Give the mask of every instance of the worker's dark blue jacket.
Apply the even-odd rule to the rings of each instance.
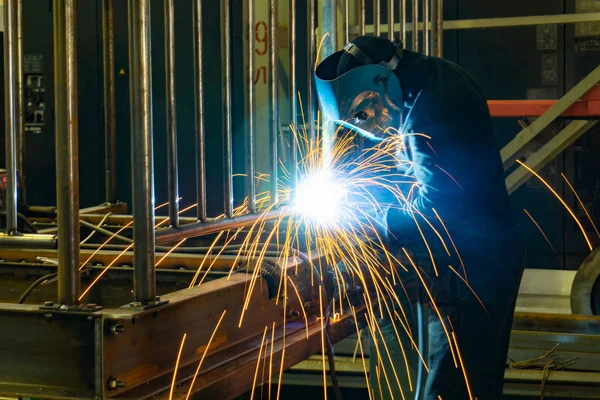
[[[515,243],[515,219],[509,203],[502,164],[493,133],[487,102],[473,79],[462,69],[449,61],[404,50],[403,60],[396,71],[403,89],[405,102],[402,128],[404,148],[399,156],[409,162],[399,168],[413,177],[418,185],[415,189],[412,205],[432,222],[436,222],[435,210],[445,223],[460,252],[484,254],[488,252],[513,251],[520,253],[521,248],[507,249]],[[410,249],[412,243],[421,241],[412,214],[404,207],[389,209],[387,220],[392,241]],[[428,237],[431,244],[440,243],[430,233]],[[473,266],[475,270],[492,266]],[[443,227],[434,223],[443,234]],[[426,227],[425,223],[421,222],[421,228]]]

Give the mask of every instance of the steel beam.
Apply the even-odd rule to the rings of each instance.
[[[595,125],[599,121],[578,120],[570,123],[537,151],[527,157],[526,165],[535,171],[539,170],[558,155]],[[506,185],[510,195],[533,176],[524,166],[520,166],[506,178]]]
[[[244,82],[245,106],[244,110],[246,146],[246,195],[248,199],[248,210],[252,213],[256,212],[256,172],[255,147],[256,141],[255,137],[254,102],[254,37],[255,33],[254,20],[254,2],[248,1],[243,3],[244,24]]]

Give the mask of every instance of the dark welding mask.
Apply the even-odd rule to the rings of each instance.
[[[315,72],[315,78],[317,93],[324,121],[336,124],[357,132],[362,136],[372,140],[381,141],[400,128],[403,100],[403,95],[399,80],[394,71],[401,59],[402,49],[397,45],[395,53],[389,61],[374,63],[365,53],[352,43],[348,43],[343,50],[333,54],[320,63]],[[349,53],[359,61],[361,65],[337,76],[336,69],[341,58],[345,53]]]

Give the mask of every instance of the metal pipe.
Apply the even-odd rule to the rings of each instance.
[[[4,233],[0,233],[0,248],[13,250],[17,248],[21,249],[25,248],[42,249],[55,249],[57,244],[57,239],[55,235],[38,233],[34,234],[9,235]]]
[[[25,142],[24,119],[24,86],[23,81],[24,77],[23,64],[23,48],[22,15],[22,0],[17,0],[16,5],[17,10],[16,29],[16,64],[16,86],[17,90],[16,97],[17,101],[16,106],[17,147],[17,170],[20,174],[21,180],[24,184],[26,176],[24,167],[25,159]],[[20,189],[20,204],[26,204],[26,186],[22,185]]]
[[[134,298],[136,302],[147,303],[155,300],[156,292],[155,265],[155,254],[153,148],[151,56],[150,39],[150,0],[128,0],[129,22],[129,59],[130,81],[131,133],[133,205],[134,273]]]
[[[278,135],[279,131],[278,112],[278,76],[277,72],[278,64],[278,58],[276,42],[278,19],[277,0],[269,0],[269,59],[268,63],[269,69],[269,88],[270,106],[269,110],[270,132],[270,197],[272,205],[278,203]]]
[[[387,2],[388,22],[388,38],[391,40],[395,39],[394,38],[394,0],[388,0]],[[425,0],[423,1],[427,1],[429,0]]]
[[[343,17],[343,26],[342,26],[344,38],[344,45],[350,41],[349,36],[349,1],[351,0],[343,0],[344,2]]]
[[[418,11],[419,5],[419,0],[412,0],[412,51],[419,52],[419,29],[418,25],[419,17]]]
[[[231,218],[233,215],[233,206],[234,202],[233,195],[232,136],[231,96],[231,37],[230,33],[231,29],[230,12],[230,0],[221,0],[221,24],[222,88],[222,109],[224,144],[224,209],[226,217]]]
[[[4,8],[4,63],[5,97],[5,132],[6,166],[6,232],[10,235],[17,233],[17,200],[17,131],[18,127],[17,100],[17,86],[15,74],[17,73],[16,57],[17,37],[16,21],[17,17],[17,0],[6,0]]]
[[[381,12],[381,5],[380,0],[373,0],[373,5],[374,9],[373,12],[374,18],[374,22],[375,36],[380,36],[381,32],[380,26]]]
[[[179,227],[179,196],[178,173],[177,138],[176,101],[175,74],[175,32],[174,0],[165,0],[164,5],[165,50],[166,112],[167,154],[168,197],[169,224],[174,227]]]
[[[406,0],[399,0],[400,2],[399,13],[399,21],[400,41],[401,41],[404,48],[406,48]]]
[[[432,11],[432,32],[434,43],[432,51],[436,57],[443,57],[443,0],[432,0],[435,11]],[[433,32],[435,27],[435,33]]]
[[[247,140],[246,151],[246,168],[247,172],[246,183],[246,192],[248,199],[248,210],[253,214],[256,210],[256,192],[255,177],[256,173],[255,154],[255,134],[254,111],[254,86],[253,82],[254,74],[254,2],[247,0],[244,4],[246,47],[244,55],[245,73],[245,80],[246,88],[245,93],[246,99],[245,104],[246,136]]]
[[[430,54],[429,31],[429,0],[422,0],[423,16],[423,54],[428,55]]]
[[[289,0],[288,42],[289,52],[289,83],[290,105],[290,125],[292,128],[290,132],[291,136],[290,139],[292,160],[290,182],[291,187],[295,187],[297,178],[297,155],[298,151],[297,146],[297,139],[296,135],[298,107],[296,80],[296,0]]]
[[[316,144],[315,117],[315,105],[313,89],[313,78],[315,59],[315,13],[314,0],[308,0],[307,21],[307,39],[308,47],[307,68],[307,115],[305,118],[306,128],[311,142]]]
[[[105,151],[105,200],[108,204],[117,202],[116,189],[116,128],[115,105],[115,86],[114,63],[114,0],[103,0],[103,8],[102,12],[103,26],[103,63],[104,85],[104,107]]]
[[[172,243],[186,238],[190,238],[217,233],[226,230],[235,229],[252,225],[258,221],[268,221],[280,218],[287,214],[282,210],[273,210],[267,213],[248,214],[231,219],[222,219],[209,222],[184,225],[177,229],[168,228],[157,232],[156,239],[158,244]]]
[[[360,6],[359,13],[359,35],[361,36],[365,35],[365,1],[367,0],[359,0],[359,8]]]
[[[202,30],[202,0],[194,0],[193,22],[194,61],[194,95],[195,105],[194,110],[196,146],[196,177],[197,181],[196,186],[197,215],[198,221],[205,222],[207,217],[206,202],[206,172],[205,149],[204,107],[204,96],[203,77]]]
[[[80,285],[79,266],[79,242],[80,238],[79,219],[78,118],[76,23],[77,0],[53,0],[54,51],[55,97],[56,176],[58,237],[58,301],[62,304],[76,304]]]

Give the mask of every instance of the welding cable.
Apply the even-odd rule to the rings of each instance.
[[[58,276],[58,273],[54,272],[43,276],[38,279],[31,284],[20,297],[17,303],[19,304],[23,304],[26,299],[33,291],[36,288],[42,284]]]
[[[81,245],[87,242],[96,232],[96,230],[92,230],[92,231],[85,239],[80,242],[80,246]],[[110,212],[106,214],[98,224],[97,226],[100,227],[104,224],[107,219],[112,213],[110,213]]]

